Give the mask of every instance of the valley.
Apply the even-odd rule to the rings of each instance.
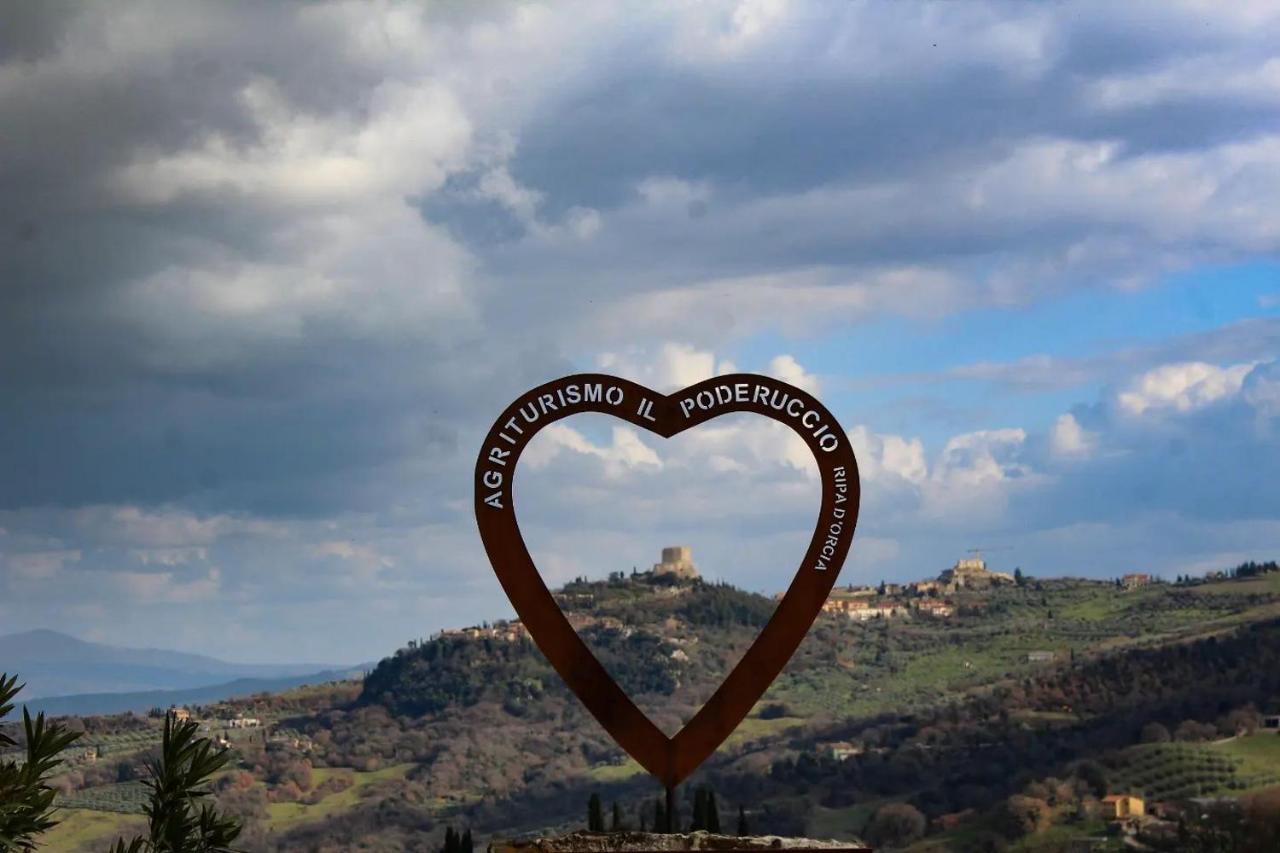
[[[909,586],[839,590],[831,599],[862,597],[886,613],[866,619],[834,606],[822,615],[787,668],[745,722],[681,791],[710,786],[726,816],[742,810],[754,831],[864,839],[876,812],[890,803],[910,806],[926,823],[910,850],[976,850],[994,832],[1018,850],[1056,850],[1081,837],[1101,838],[1099,849],[1121,848],[1105,813],[1108,795],[1137,797],[1155,807],[1195,798],[1268,796],[1280,788],[1280,737],[1269,726],[1280,708],[1280,571],[1178,583],[1026,578],[923,591]],[[438,843],[447,826],[471,828],[478,837],[581,827],[590,793],[616,803],[629,826],[650,820],[659,788],[615,745],[569,693],[517,623],[496,622],[411,641],[358,681],[338,681],[183,709],[236,752],[237,762],[214,783],[218,804],[246,821],[249,850],[393,849]],[[772,611],[773,599],[687,575],[613,572],[606,580],[577,579],[556,592],[563,609],[602,662],[660,728],[672,733],[687,721],[743,653]],[[58,779],[65,822],[47,836],[48,850],[99,850],[138,819],[141,763],[154,751],[163,717],[133,714],[83,718],[82,756]],[[947,612],[919,603],[945,599]]]

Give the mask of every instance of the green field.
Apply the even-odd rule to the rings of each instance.
[[[328,779],[338,775],[350,776],[353,784],[344,790],[330,794],[314,804],[296,803],[272,803],[268,805],[268,824],[272,830],[283,830],[308,821],[321,819],[353,807],[359,802],[366,788],[376,782],[391,779],[402,779],[416,765],[409,763],[391,766],[374,771],[361,772],[344,769],[320,768],[313,771],[313,786],[318,786]]]
[[[643,768],[634,759],[628,758],[623,764],[606,764],[593,767],[589,772],[590,777],[601,782],[616,782],[625,780],[645,772]]]
[[[1251,736],[1239,738],[1213,745],[1215,751],[1239,761],[1238,772],[1247,783],[1242,792],[1248,792],[1280,783],[1280,734],[1273,732],[1260,732]]]
[[[145,829],[145,819],[141,816],[83,809],[59,810],[55,816],[60,823],[41,837],[40,850],[76,853],[83,850],[100,852],[107,850],[116,839],[122,837],[129,839]]]
[[[806,830],[809,837],[817,839],[863,840],[863,833],[868,822],[882,801],[878,800],[870,800],[841,808],[816,807],[810,815]]]

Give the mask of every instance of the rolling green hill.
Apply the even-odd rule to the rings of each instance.
[[[824,614],[753,714],[685,788],[711,783],[727,813],[743,805],[757,830],[858,835],[875,807],[905,801],[932,819],[972,810],[963,828],[930,831],[941,850],[991,825],[1007,796],[1075,780],[1073,799],[1048,806],[1055,838],[1079,830],[1070,817],[1099,795],[1092,788],[1133,789],[1154,798],[1249,794],[1280,782],[1280,738],[1262,734],[1229,740],[1227,714],[1244,709],[1280,711],[1280,574],[1192,585],[1156,584],[1125,592],[1106,582],[1054,578],[954,595],[951,618],[912,615],[862,622]],[[218,786],[221,803],[247,820],[249,850],[412,846],[437,841],[446,824],[471,826],[481,835],[577,826],[589,792],[618,801],[632,826],[651,811],[657,788],[581,708],[518,626],[499,623],[413,642],[379,664],[362,683],[309,688],[232,702],[226,707],[263,718],[265,732],[238,735],[239,768]],[[662,583],[616,575],[607,581],[576,581],[559,592],[567,613],[605,665],[660,727],[673,733],[695,712],[749,645],[775,605],[769,598],[703,582]],[[107,808],[129,765],[146,755],[148,727],[102,759],[65,802],[78,807]],[[1173,731],[1186,720],[1197,741],[1141,744],[1143,726],[1156,721]],[[853,745],[853,757],[831,757],[831,744]],[[1034,850],[1037,836],[1018,840],[1019,849]],[[68,830],[85,831],[78,815]]]

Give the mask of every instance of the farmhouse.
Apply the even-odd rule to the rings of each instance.
[[[224,728],[233,729],[257,728],[261,726],[261,722],[258,718],[238,716],[224,721]]]
[[[1134,795],[1116,794],[1104,797],[1102,801],[1105,816],[1111,820],[1122,820],[1132,817],[1137,817],[1145,815],[1145,805],[1143,799]]]
[[[189,709],[183,707],[171,706],[168,713],[175,723],[188,721],[191,717]]]
[[[864,750],[861,746],[847,742],[846,741],[828,743],[825,748],[831,758],[837,761],[843,761],[855,756],[862,754]]]
[[[1027,661],[1035,663],[1052,662],[1055,658],[1055,653],[1052,651],[1036,650],[1027,653]]]
[[[1129,573],[1122,577],[1122,585],[1125,589],[1130,590],[1136,589],[1151,584],[1153,581],[1152,575],[1145,573]]]

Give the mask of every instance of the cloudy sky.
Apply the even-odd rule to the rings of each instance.
[[[510,612],[478,546],[469,488],[478,443],[501,408],[532,385],[577,370],[604,370],[669,390],[731,369],[773,374],[816,391],[850,432],[862,470],[863,510],[845,578],[856,583],[930,576],[978,546],[999,569],[1106,577],[1134,569],[1172,576],[1280,554],[1280,14],[1273,3],[790,3],[780,0],[678,4],[394,3],[3,3],[0,74],[0,633],[45,626],[104,641],[201,651],[232,659],[356,661],[379,657],[414,637]],[[705,573],[766,592],[785,586],[807,541],[819,495],[812,464],[781,429],[743,415],[664,442],[603,420],[573,419],[537,437],[515,491],[529,544],[551,582],[653,563],[662,544],[690,543]]]

